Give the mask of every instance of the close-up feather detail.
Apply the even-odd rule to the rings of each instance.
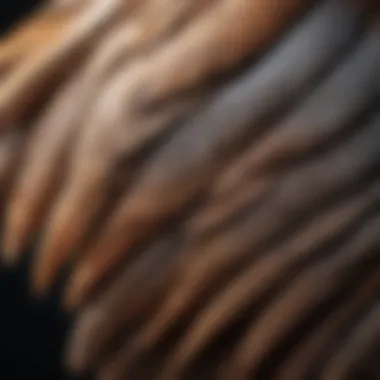
[[[5,274],[27,258],[29,299],[43,303],[50,294],[71,320],[60,371],[78,377],[89,375],[99,380],[189,380],[196,379],[213,380],[340,380],[380,378],[379,354],[380,228],[380,38],[379,9],[377,1],[331,0],[85,0],[42,0],[35,9],[6,28],[0,40],[0,155],[1,263]]]

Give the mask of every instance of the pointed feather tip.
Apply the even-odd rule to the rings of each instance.
[[[13,267],[15,266],[20,262],[21,254],[24,249],[24,244],[22,244],[22,240],[12,231],[9,230],[4,232],[2,246],[1,261],[2,265],[9,267]]]
[[[66,344],[64,356],[64,365],[72,376],[76,377],[83,376],[87,368],[84,364],[85,361],[82,356],[83,355],[82,350],[83,339],[78,340],[77,327],[71,333],[70,337]]]
[[[54,279],[53,279],[48,270],[43,264],[40,259],[40,252],[41,251],[37,250],[36,255],[37,256],[34,260],[30,274],[30,291],[32,296],[37,299],[42,300],[47,298],[52,287]]]
[[[13,266],[18,264],[23,253],[26,249],[30,235],[30,221],[27,216],[28,216],[21,207],[14,207],[10,206],[5,212],[5,220],[2,238],[2,252],[1,259],[6,266]]]
[[[31,276],[31,284],[33,295],[37,297],[45,297],[48,292],[49,292],[58,276],[59,268],[55,268],[49,259],[54,256],[55,252],[54,248],[54,244],[46,244],[47,239],[43,239],[39,246],[36,253],[36,257],[33,264]]]
[[[103,311],[96,306],[92,305],[93,306],[86,306],[77,317],[74,328],[71,333],[70,338],[66,344],[64,359],[65,365],[74,376],[83,376],[89,371],[94,364],[93,349],[94,327],[103,326],[106,320]]]
[[[36,259],[35,259],[31,273],[31,284],[33,295],[40,298],[45,297],[51,290],[60,277],[64,265],[56,260],[61,252],[59,243],[59,240],[43,239],[40,243],[40,247],[37,251]]]
[[[77,269],[69,280],[63,298],[62,305],[65,311],[69,312],[73,312],[79,308],[83,303],[88,295],[91,289],[93,282],[93,273],[88,265]]]
[[[32,270],[31,280],[30,281],[30,285],[31,293],[33,297],[41,300],[46,298],[47,297],[52,285],[51,282],[48,281],[46,276],[44,276],[44,273],[39,270]]]

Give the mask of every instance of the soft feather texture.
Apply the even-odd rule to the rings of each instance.
[[[92,371],[100,380],[145,379],[307,379],[313,376],[328,380],[349,379],[359,367],[377,378],[379,368],[369,363],[378,351],[380,321],[378,293],[380,286],[379,240],[380,118],[378,107],[380,88],[380,31],[374,3],[359,8],[354,1],[328,0],[321,1],[201,0],[191,2],[175,0],[90,0],[84,2],[56,1],[43,5],[34,18],[6,36],[0,44],[0,118],[1,142],[0,180],[4,183],[4,261],[14,263],[25,247],[38,237],[32,271],[32,286],[37,295],[44,295],[67,265],[70,270],[63,297],[64,307],[73,310],[76,322],[68,350],[68,365],[74,372]]]

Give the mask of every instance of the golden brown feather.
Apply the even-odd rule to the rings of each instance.
[[[0,42],[0,179],[5,191],[4,257],[12,263],[37,234],[41,238],[33,263],[33,288],[39,295],[47,291],[67,264],[72,264],[65,286],[64,305],[75,310],[76,323],[68,351],[69,366],[77,372],[92,370],[100,380],[122,380],[127,377],[163,379],[304,379],[317,369],[321,379],[347,379],[359,365],[366,365],[378,350],[379,210],[380,122],[378,108],[380,85],[380,34],[374,11],[378,4],[368,2],[361,8],[352,0],[296,1],[200,0],[192,2],[173,0],[53,1]],[[331,346],[319,338],[322,333]]]

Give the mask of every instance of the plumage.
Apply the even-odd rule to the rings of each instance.
[[[379,216],[380,118],[378,106],[380,91],[380,33],[376,1],[361,3],[350,0],[290,1],[260,0],[156,0],[58,1],[45,2],[34,16],[4,36],[0,43],[0,178],[2,191],[4,263],[14,264],[33,243],[31,286],[35,295],[44,296],[66,269],[61,305],[72,313],[75,321],[67,350],[66,364],[75,373],[93,372],[99,380],[144,379],[259,379],[302,380],[316,374],[324,380],[349,379],[359,367],[376,377],[380,375],[373,359],[378,351],[379,311]]]

